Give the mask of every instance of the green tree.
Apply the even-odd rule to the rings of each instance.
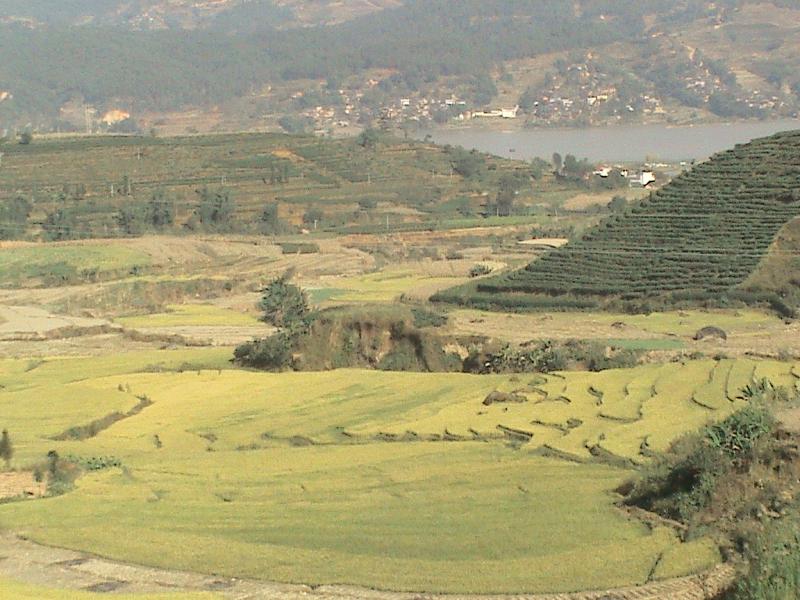
[[[45,219],[42,224],[43,236],[48,241],[56,241],[74,239],[80,236],[77,227],[77,216],[75,210],[71,208],[59,208],[54,211],[47,214]]]
[[[139,236],[143,235],[146,229],[146,207],[134,204],[128,204],[122,208],[117,212],[116,219],[118,225],[124,234],[130,236]]]
[[[18,140],[20,145],[30,145],[33,140],[33,135],[30,131],[25,131],[19,135],[19,140]]]
[[[316,227],[324,218],[324,214],[322,210],[315,207],[311,207],[305,212],[303,216],[303,222],[304,224]]]
[[[7,202],[0,205],[0,239],[15,239],[23,236],[26,232],[28,219],[32,209],[30,202],[22,197],[17,197]]]
[[[380,137],[380,132],[373,128],[367,128],[359,135],[357,139],[357,143],[362,147],[366,149],[371,149],[376,147],[379,141]]]
[[[291,336],[284,332],[279,332],[267,338],[254,340],[240,345],[234,350],[234,360],[238,363],[250,367],[271,370],[281,370],[288,367],[291,363],[294,340]]]
[[[229,191],[225,189],[211,190],[208,188],[204,188],[198,192],[200,198],[200,202],[198,207],[195,212],[195,216],[196,220],[202,228],[211,231],[230,231],[233,227],[233,215],[235,208],[235,204]]]
[[[260,218],[259,228],[262,234],[267,235],[276,235],[284,232],[289,229],[286,222],[279,218],[279,208],[277,203],[270,203],[265,206]]]
[[[556,173],[560,173],[562,169],[563,165],[563,159],[559,152],[555,152],[552,157],[552,161],[553,167]]]
[[[312,313],[309,307],[307,295],[300,287],[290,283],[291,274],[287,273],[269,283],[262,291],[263,295],[259,306],[263,312],[262,320],[275,326],[286,329],[290,334],[305,332],[312,321]]]
[[[0,458],[6,463],[6,468],[10,467],[10,463],[14,454],[14,450],[9,433],[7,429],[3,429],[2,433],[0,436]]]
[[[474,150],[468,151],[460,147],[452,147],[448,149],[448,154],[450,154],[451,164],[454,172],[466,179],[475,178],[479,178],[487,168],[485,157]]]
[[[628,202],[626,198],[622,196],[617,195],[612,198],[613,199],[609,202],[608,207],[611,211],[615,213],[619,213],[624,212],[628,205]]]
[[[158,230],[170,227],[174,224],[175,216],[175,208],[174,201],[166,195],[165,190],[159,189],[153,192],[147,206],[147,220],[149,225]]]

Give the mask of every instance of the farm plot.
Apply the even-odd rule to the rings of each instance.
[[[514,377],[357,371],[269,374],[226,369],[223,351],[150,352],[109,358],[0,362],[0,410],[18,445],[17,463],[31,464],[53,448],[63,456],[112,457],[123,466],[89,472],[64,496],[0,506],[0,526],[21,532],[35,540],[153,566],[291,582],[355,584],[383,589],[462,593],[509,593],[600,589],[647,582],[658,561],[658,573],[682,574],[709,566],[717,558],[706,543],[690,545],[681,553],[676,535],[665,529],[650,530],[615,510],[611,492],[632,471],[608,465],[647,461],[647,453],[663,449],[677,436],[727,414],[737,406],[738,391],[726,389],[739,362],[698,361],[599,373],[566,373],[520,380]],[[774,376],[794,380],[792,363],[752,362],[742,372],[768,371]],[[715,408],[699,404],[694,396],[706,398],[710,382],[726,397]],[[528,401],[487,403],[483,400],[494,390],[524,396]],[[115,411],[123,417],[109,422],[102,418]],[[145,396],[149,403],[137,412],[131,411]]]
[[[755,352],[766,355],[777,356],[781,350],[800,355],[800,329],[796,323],[787,323],[776,315],[765,311],[743,309],[687,310],[635,315],[599,312],[581,312],[575,313],[553,312],[529,314],[517,314],[460,309],[450,312],[450,331],[458,335],[481,335],[518,344],[534,340],[592,340],[616,347],[639,350],[668,351],[692,349],[710,354],[716,352],[737,356]],[[728,339],[694,339],[696,333],[706,326],[713,326],[726,332]]]
[[[16,287],[20,285],[61,285],[81,280],[102,279],[114,275],[127,275],[131,270],[145,267],[150,264],[150,258],[147,253],[123,245],[98,242],[66,245],[61,244],[43,245],[17,245],[0,249],[0,281],[4,288]]]
[[[402,295],[414,298],[425,299],[440,290],[459,282],[467,281],[466,271],[468,267],[457,271],[444,261],[436,270],[430,265],[409,265],[405,267],[390,268],[377,272],[348,278],[328,277],[320,278],[320,282],[331,286],[310,290],[312,300],[326,305],[344,303],[375,303],[396,301]]]

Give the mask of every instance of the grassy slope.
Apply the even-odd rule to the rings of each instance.
[[[526,385],[509,377],[346,371],[273,375],[232,370],[153,374],[151,364],[224,366],[222,352],[149,353],[118,358],[49,361],[37,367],[20,360],[2,362],[3,412],[18,446],[18,464],[41,458],[48,449],[84,456],[114,455],[126,468],[86,475],[66,497],[0,506],[0,524],[49,543],[84,549],[121,559],[163,566],[290,581],[353,583],[384,588],[460,592],[520,592],[598,588],[643,582],[660,555],[677,544],[672,534],[627,521],[614,508],[610,491],[630,472],[592,462],[587,445],[638,461],[643,443],[658,451],[677,435],[727,413],[735,406],[723,396],[762,372],[792,385],[791,364],[700,361],[594,374],[572,373],[534,381],[525,404],[482,406],[482,400],[493,388],[509,391]],[[148,394],[155,404],[83,442],[53,442],[46,436],[136,402],[135,394]],[[698,547],[691,558],[688,553],[670,552],[676,564],[659,567],[671,575],[708,565],[708,548]],[[497,424],[532,432],[535,439],[516,450],[498,438]],[[590,462],[581,464],[541,457],[533,451],[541,444]],[[412,431],[425,441],[386,442],[388,434]],[[703,407],[692,398],[695,394],[718,405]],[[463,441],[434,442],[446,433]],[[473,431],[488,441],[473,441]]]
[[[789,132],[761,139],[720,154],[674,180],[651,198],[620,216],[612,217],[586,232],[582,238],[552,252],[524,269],[476,282],[439,294],[440,300],[479,305],[503,304],[523,308],[566,305],[576,300],[580,307],[601,305],[611,299],[637,300],[658,297],[716,300],[739,289],[767,255],[773,241],[781,228],[800,213],[800,169],[796,166],[800,151],[800,132]],[[772,291],[746,285],[752,292]]]
[[[29,284],[31,280],[44,280],[51,283],[56,282],[59,275],[67,279],[90,271],[101,277],[111,273],[126,273],[134,267],[144,267],[151,261],[146,253],[125,246],[101,243],[88,243],[73,246],[56,245],[44,246],[25,246],[5,248],[0,251],[0,280],[2,287],[13,287],[23,284]]]

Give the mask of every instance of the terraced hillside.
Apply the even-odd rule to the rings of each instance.
[[[748,302],[767,301],[784,312],[792,312],[785,304],[796,303],[800,285],[796,260],[788,262],[781,281],[769,286],[746,282],[768,255],[778,233],[800,214],[800,130],[760,139],[717,155],[683,175],[622,215],[611,217],[590,230],[582,237],[521,269],[440,294],[437,299],[466,304],[529,307],[552,306],[587,308],[623,301],[640,303],[645,300],[724,302],[725,298],[737,298]],[[796,258],[799,248],[778,244],[773,252]],[[794,294],[781,283],[791,282]]]
[[[457,593],[562,592],[636,585],[705,570],[720,559],[715,545],[704,537],[685,542],[670,528],[646,526],[617,510],[613,490],[677,437],[726,416],[746,403],[736,397],[753,378],[767,377],[786,388],[796,388],[800,375],[797,363],[753,360],[691,361],[594,373],[572,372],[533,376],[402,373],[350,370],[315,373],[257,373],[231,368],[229,351],[193,349],[83,358],[0,361],[0,409],[17,449],[12,466],[34,465],[52,450],[87,468],[74,489],[58,497],[0,504],[0,527],[49,545],[75,549],[126,562],[228,576],[319,584],[354,584],[378,589]],[[490,394],[503,391],[513,402]]]
[[[22,203],[19,216],[0,211],[0,239],[46,238],[52,240],[141,234],[143,230],[156,229],[166,232],[193,231],[278,233],[304,224],[310,229],[340,229],[348,227],[384,232],[389,228],[447,226],[442,220],[475,217],[485,201],[478,191],[499,189],[500,179],[513,175],[526,184],[531,181],[530,165],[386,136],[332,140],[303,135],[233,134],[166,138],[139,136],[83,137],[35,140],[30,145],[4,144],[0,182],[0,203],[9,206],[14,202]],[[520,204],[549,192],[580,192],[545,176],[518,199]],[[157,223],[145,215],[148,206],[159,206],[170,215]],[[469,162],[469,173],[459,175],[459,161]],[[200,214],[204,197],[209,213]],[[266,206],[278,212],[265,215]]]

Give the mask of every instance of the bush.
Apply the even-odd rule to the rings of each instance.
[[[250,341],[237,347],[234,351],[234,361],[243,366],[267,370],[277,371],[290,367],[294,343],[292,337],[283,331],[268,338]]]
[[[492,273],[492,269],[490,266],[483,264],[477,264],[472,267],[469,272],[469,277],[474,278],[484,276]]]
[[[705,431],[705,438],[710,446],[716,450],[722,451],[731,458],[736,458],[752,451],[757,441],[770,432],[775,427],[775,421],[770,412],[759,404],[752,404],[735,413],[720,423],[709,426]]]
[[[308,242],[285,242],[278,244],[283,254],[315,254],[320,252],[320,248],[316,243]]]
[[[750,566],[748,572],[738,580],[732,591],[726,596],[726,600],[787,600],[800,597],[800,516],[794,514],[788,519],[783,519],[770,525],[763,533],[756,538],[751,546]]]
[[[448,321],[447,316],[424,309],[420,308],[412,308],[411,310],[414,321],[414,326],[419,328],[430,327],[440,327],[445,325]]]
[[[719,423],[709,426],[700,433],[684,437],[675,444],[668,455],[659,458],[645,470],[641,479],[633,483],[627,497],[627,502],[668,518],[689,522],[696,513],[708,506],[719,481],[753,456],[753,452],[758,442],[772,432],[775,424],[770,411],[764,404],[758,402],[738,411]]]

